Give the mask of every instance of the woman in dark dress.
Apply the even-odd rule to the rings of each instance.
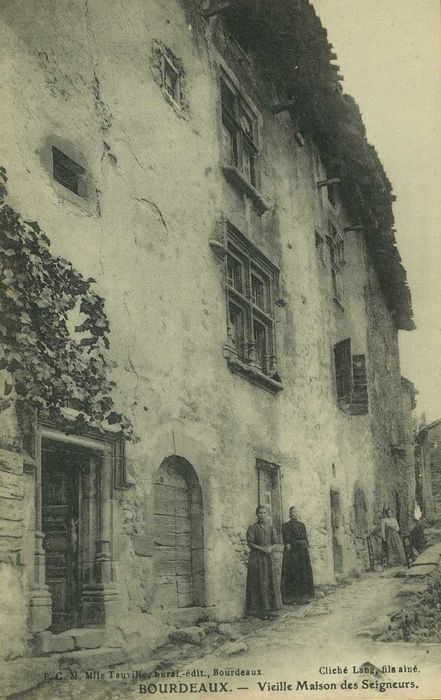
[[[314,591],[313,576],[309,553],[309,545],[305,525],[298,520],[295,507],[291,507],[289,513],[290,520],[282,525],[282,534],[285,547],[283,557],[281,586],[283,604],[292,604],[313,597]]]
[[[248,562],[246,593],[246,614],[264,619],[270,618],[272,613],[281,608],[280,592],[278,583],[273,555],[274,545],[278,542],[275,530],[268,518],[265,506],[259,506],[256,511],[257,522],[249,527],[247,531],[247,541],[250,551]]]

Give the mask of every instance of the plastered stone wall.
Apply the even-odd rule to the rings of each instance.
[[[26,650],[28,638],[26,626],[27,608],[27,601],[23,568],[26,543],[25,533],[29,523],[29,513],[26,508],[27,496],[30,486],[29,480],[24,472],[24,461],[21,453],[21,443],[14,412],[11,408],[4,411],[0,417],[0,625],[2,632],[1,658],[12,659],[22,655]]]
[[[339,532],[345,573],[365,568],[365,557],[354,535],[354,492],[357,487],[365,491],[369,526],[375,526],[384,503],[404,487],[401,464],[391,458],[392,433],[401,431],[400,377],[396,331],[383,299],[360,234],[345,235],[346,265],[343,270],[344,312],[333,301],[329,251],[316,249],[315,227],[327,232],[330,219],[341,229],[350,224],[339,202],[332,210],[324,190],[318,191],[315,183],[326,176],[315,145],[306,137],[304,146],[294,138],[292,121],[285,113],[274,117],[269,110],[274,89],[263,80],[261,66],[246,68],[230,54],[218,20],[202,21],[195,2],[174,0],[69,2],[60,0],[37,4],[22,0],[5,7],[0,44],[3,73],[1,111],[5,149],[2,163],[8,170],[11,203],[26,217],[37,220],[50,237],[54,251],[69,258],[84,275],[94,277],[109,312],[117,403],[131,416],[141,442],[127,447],[129,474],[135,486],[115,494],[113,511],[115,572],[120,594],[117,623],[123,631],[137,625],[141,635],[155,605],[154,577],[153,488],[156,473],[164,459],[175,454],[189,461],[200,480],[204,510],[206,602],[211,615],[223,620],[240,616],[244,610],[247,549],[244,532],[253,519],[257,498],[256,458],[280,466],[284,519],[291,504],[296,504],[308,530],[316,584],[334,583],[330,490],[340,493],[341,517]],[[276,396],[230,372],[222,353],[226,338],[226,316],[222,266],[208,245],[226,218],[280,268],[285,308],[276,308],[279,371],[285,388]],[[269,212],[259,217],[250,202],[226,181],[221,170],[221,130],[219,66],[231,72],[260,113],[261,145],[261,190],[272,206]],[[333,344],[350,336],[354,352],[368,355],[370,413],[363,416],[349,416],[337,407],[333,361]],[[45,154],[50,143],[60,143],[87,168],[89,197],[77,198],[53,181]],[[157,80],[154,47],[167,46],[185,73],[185,109],[182,113],[165,97]]]

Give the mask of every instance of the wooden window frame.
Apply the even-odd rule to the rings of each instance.
[[[262,502],[261,479],[261,475],[264,473],[270,476],[271,480],[271,502],[270,506],[272,523],[280,539],[282,530],[283,516],[282,491],[281,486],[281,468],[277,465],[260,459],[256,459],[257,483],[257,497],[258,505],[268,508],[268,503]]]
[[[258,117],[243,95],[223,71],[220,78],[221,84],[221,98],[222,120],[223,127],[231,133],[236,145],[236,163],[228,159],[228,154],[224,153],[225,165],[237,167],[251,186],[258,189],[259,184],[257,163],[259,152]],[[244,166],[244,152],[249,152],[250,160],[250,172]],[[227,90],[231,98],[231,104],[227,104],[223,97]],[[244,120],[248,121],[251,127],[251,133],[244,127]]]
[[[279,278],[279,271],[260,251],[231,225],[227,225],[226,240],[227,253],[225,257],[225,285],[227,316],[227,357],[233,370],[238,371],[240,366],[248,373],[254,373],[256,378],[267,378],[271,383],[268,388],[279,390],[279,387],[271,384],[280,385],[280,379],[273,379],[277,374],[276,331],[275,307]],[[231,305],[243,312],[243,337],[238,347],[233,327],[230,322],[230,313]],[[229,260],[239,263],[242,271],[242,284],[240,289],[235,286],[234,281],[229,274]],[[262,308],[252,296],[253,276],[262,282],[265,300]],[[265,330],[264,352],[258,357],[256,345],[256,328]]]

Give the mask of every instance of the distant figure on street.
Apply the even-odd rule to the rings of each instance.
[[[247,542],[250,549],[248,564],[246,592],[246,614],[264,619],[269,619],[275,611],[281,608],[280,592],[273,555],[274,546],[278,541],[274,527],[267,517],[267,512],[265,506],[259,506],[256,510],[257,522],[251,525],[247,531]]]
[[[427,521],[421,518],[419,520],[415,518],[415,523],[413,528],[410,534],[410,542],[412,549],[412,554],[416,559],[427,547],[427,541],[425,535],[424,530],[427,526]]]
[[[282,536],[285,547],[283,557],[281,586],[283,604],[291,604],[308,600],[314,596],[313,574],[309,554],[309,545],[305,525],[299,521],[295,507],[291,507],[289,513],[290,520],[282,525]]]
[[[389,506],[384,512],[384,516],[381,522],[381,533],[383,541],[385,544],[387,565],[389,566],[406,565],[406,559],[403,544],[399,533],[400,531],[398,521],[392,516],[392,510]]]

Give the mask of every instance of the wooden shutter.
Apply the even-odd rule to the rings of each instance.
[[[350,402],[352,387],[351,349],[350,339],[346,339],[335,344],[334,351],[337,399],[339,402],[344,401]]]
[[[367,381],[366,360],[365,355],[354,355],[352,359],[353,385],[351,405],[351,413],[355,415],[359,415],[368,413],[368,400]]]

